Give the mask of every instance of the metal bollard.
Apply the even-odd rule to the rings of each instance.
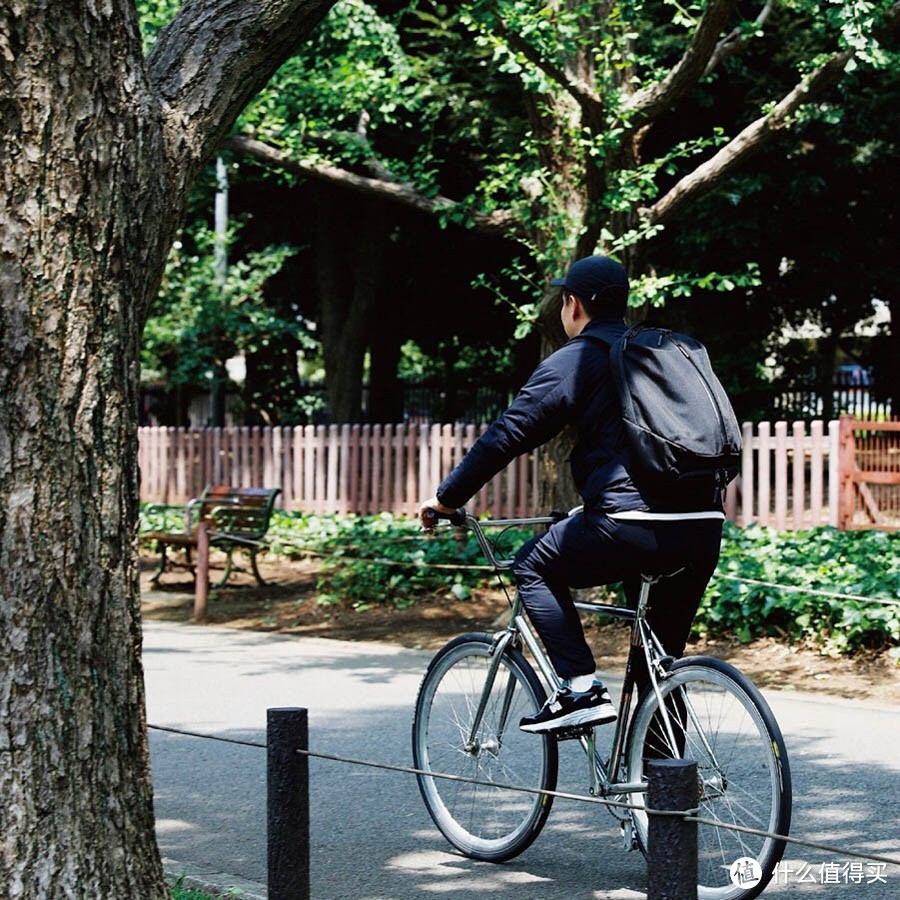
[[[648,827],[648,900],[696,900],[698,875],[697,852],[697,830],[695,822],[687,822],[679,817],[650,815]],[[647,804],[649,809],[668,810],[686,810],[696,808],[698,800],[697,767],[694,761],[678,759],[647,760],[648,784]]]
[[[308,756],[294,752],[298,749],[308,749],[308,733],[307,710],[303,708],[269,708],[267,712],[267,809],[268,893],[269,900],[310,900],[309,853],[309,797]]]

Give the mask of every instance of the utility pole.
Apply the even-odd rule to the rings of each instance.
[[[216,172],[217,192],[215,196],[215,228],[214,261],[217,287],[222,294],[227,274],[228,191],[228,182],[226,165],[221,157],[216,158]],[[227,378],[227,371],[223,364],[215,364],[210,395],[210,424],[214,427],[225,427],[225,382]]]

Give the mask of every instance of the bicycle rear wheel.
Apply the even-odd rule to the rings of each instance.
[[[731,665],[710,657],[692,657],[677,661],[659,686],[672,726],[672,735],[663,725],[657,695],[649,689],[634,714],[626,752],[629,780],[645,780],[645,762],[651,758],[685,758],[697,761],[700,800],[698,816],[722,825],[698,825],[698,900],[749,900],[763,891],[784,851],[785,842],[727,829],[725,825],[738,825],[785,835],[790,825],[792,796],[789,764],[781,732],[768,705],[750,681]],[[648,818],[646,812],[633,813],[636,837],[646,853]],[[747,868],[732,875],[732,865],[743,857],[757,862],[761,872],[761,881],[749,876]],[[646,795],[635,794],[633,800],[643,806]]]
[[[412,727],[413,756],[416,767],[491,782],[552,790],[556,787],[558,758],[556,741],[550,737],[523,733],[518,726],[520,717],[541,708],[547,696],[536,674],[521,652],[509,646],[503,654],[487,701],[474,746],[467,746],[472,724],[484,690],[494,638],[485,632],[460,636],[441,649],[430,663],[419,690]],[[441,833],[466,856],[496,863],[517,856],[537,837],[551,808],[552,797],[417,775],[425,805]]]

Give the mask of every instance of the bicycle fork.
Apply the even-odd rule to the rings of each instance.
[[[470,753],[479,749],[477,736],[494,683],[501,660],[506,649],[515,634],[512,630],[506,630],[494,641],[491,651],[491,659],[477,710],[473,719],[469,735],[464,747],[465,751]],[[515,673],[510,669],[507,684],[505,689],[496,739],[498,751],[501,742],[515,686]]]

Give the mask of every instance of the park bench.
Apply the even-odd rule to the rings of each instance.
[[[201,522],[206,524],[209,532],[209,546],[223,550],[227,556],[224,574],[217,586],[224,587],[233,569],[232,553],[239,548],[249,552],[252,571],[259,585],[266,585],[257,568],[256,557],[259,547],[268,530],[275,499],[281,489],[247,488],[224,486],[208,486],[200,497],[190,500],[185,508],[185,530],[181,532],[152,532],[142,536],[144,540],[156,542],[161,552],[159,565],[151,579],[151,584],[158,584],[168,562],[174,565],[182,565],[167,559],[167,547],[183,548],[186,560],[184,567],[195,573],[190,551],[198,544],[198,532]],[[245,571],[237,567],[233,567],[238,571]]]

